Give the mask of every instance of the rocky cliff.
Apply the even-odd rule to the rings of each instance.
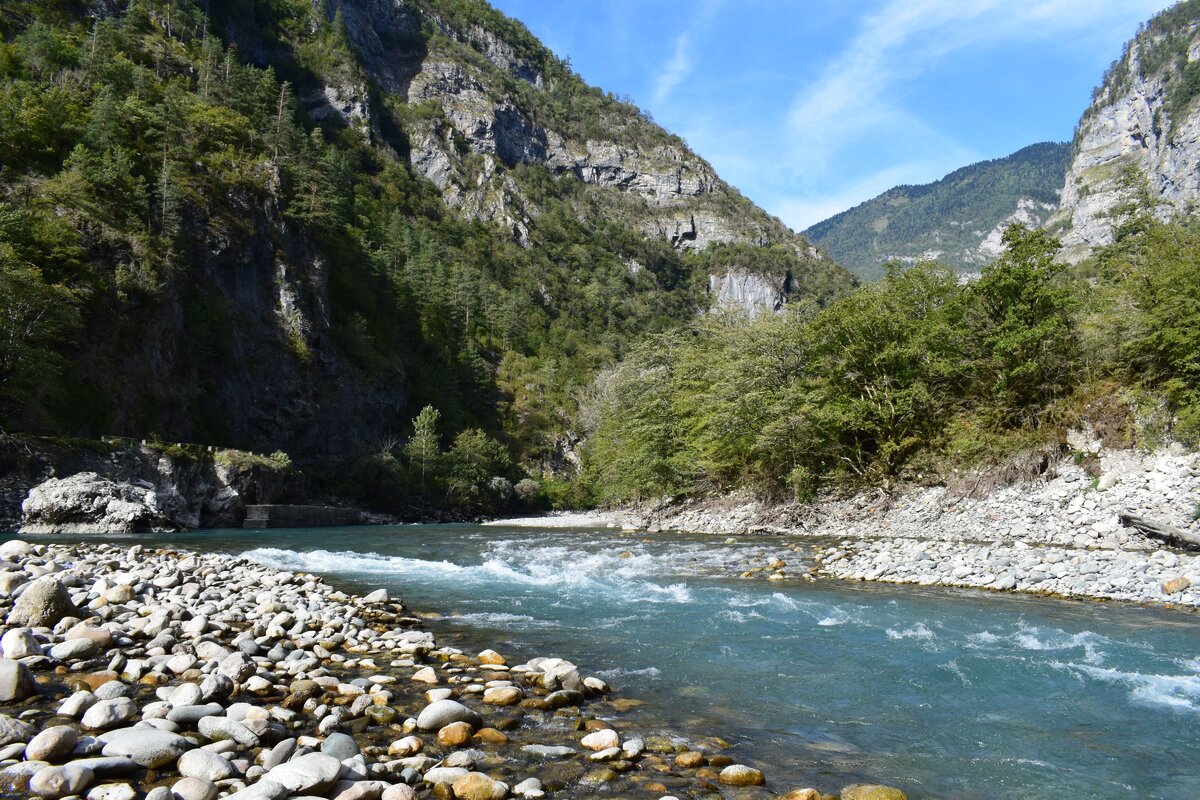
[[[575,180],[587,188],[575,209],[582,218],[594,215],[617,219],[647,237],[664,239],[679,250],[702,250],[715,243],[785,244],[815,273],[835,270],[833,262],[783,224],[746,200],[680,139],[657,126],[635,106],[584,84],[567,66],[535,41],[521,25],[485,9],[472,16],[450,13],[450,4],[433,0],[327,0],[327,14],[342,21],[362,65],[362,84],[326,88],[319,98],[379,97],[374,103],[332,103],[349,125],[364,125],[371,135],[387,140],[390,132],[373,122],[374,106],[398,100],[420,112],[407,115],[403,132],[412,168],[438,186],[446,203],[466,218],[495,222],[526,246],[530,220],[544,210],[518,166],[545,168],[557,180]],[[714,292],[713,300],[761,309],[777,305],[779,289],[790,276],[801,293],[806,275],[790,275],[783,264],[772,274],[756,276],[775,290],[735,294]],[[726,278],[719,269],[709,277],[715,287]],[[331,104],[321,101],[313,110],[325,114]]]
[[[1186,0],[1149,21],[1127,45],[1094,94],[1092,103],[1083,115],[1076,132],[1071,163],[1062,193],[1061,208],[1049,224],[1061,236],[1066,259],[1078,261],[1094,248],[1112,242],[1115,227],[1135,213],[1148,212],[1163,220],[1194,212],[1200,193],[1200,110],[1195,99],[1200,95],[1200,2]]]
[[[109,443],[19,439],[0,435],[0,530],[16,530],[19,524],[28,533],[100,533],[235,527],[240,526],[248,504],[271,503],[297,496],[300,488],[283,463],[240,451],[212,451],[201,447],[169,446],[122,441]]]
[[[533,464],[570,423],[574,392],[645,334],[688,322],[716,304],[769,310],[805,296],[824,301],[853,284],[849,273],[719,179],[710,165],[628,102],[587,84],[522,26],[483,3],[458,0],[269,0],[203,3],[32,0],[0,6],[0,252],[4,265],[0,317],[29,323],[26,340],[0,339],[0,430],[38,435],[160,437],[258,451],[283,450],[302,460],[349,459],[394,448],[427,403],[443,412],[442,445],[470,427],[504,439]]]

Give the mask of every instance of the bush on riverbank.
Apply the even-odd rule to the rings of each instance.
[[[889,265],[883,280],[864,286],[827,307],[797,306],[775,317],[751,320],[723,315],[706,316],[686,330],[650,339],[601,380],[594,399],[596,420],[585,453],[585,482],[602,503],[745,487],[768,495],[811,496],[817,489],[889,484],[898,479],[941,479],[949,472],[1059,443],[1068,427],[1089,424],[1121,432],[1126,445],[1144,442],[1153,434],[1195,442],[1200,430],[1200,228],[1143,219],[1123,227],[1115,243],[1075,270],[1054,260],[1060,244],[1046,233],[1013,226],[1004,235],[1006,250],[974,283],[960,284],[952,272],[935,264]],[[1166,423],[1154,432],[1154,403],[1165,403]]]
[[[406,440],[394,440],[383,443],[376,452],[361,457],[339,474],[323,474],[328,491],[349,498],[364,508],[408,517],[442,518],[450,511],[455,518],[514,512],[539,507],[541,496],[526,486],[516,489],[524,478],[504,445],[477,428],[458,432],[448,447],[444,447],[440,412],[427,405],[412,422],[412,432]],[[329,473],[317,467],[316,472]]]

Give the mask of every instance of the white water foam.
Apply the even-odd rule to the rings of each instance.
[[[517,548],[500,541],[495,549],[510,556],[511,562],[495,553],[481,564],[464,566],[445,561],[433,561],[372,553],[318,550],[303,552],[277,548],[259,548],[245,553],[248,558],[276,568],[324,573],[335,572],[382,575],[392,578],[428,581],[451,580],[463,585],[488,585],[496,582],[579,593],[619,594],[627,602],[686,604],[694,599],[685,583],[661,585],[645,579],[662,573],[655,558],[646,554],[625,558],[609,553],[592,553],[559,547]]]
[[[1118,669],[1099,667],[1089,664],[1066,663],[1056,661],[1051,663],[1052,667],[1111,684],[1122,684],[1130,688],[1130,699],[1141,704],[1163,706],[1186,711],[1200,711],[1200,675],[1165,675],[1123,671]]]
[[[886,634],[889,639],[894,640],[912,639],[921,640],[931,640],[935,638],[936,634],[923,623],[918,622],[914,625],[902,630],[897,630],[893,628],[886,629]]]
[[[947,670],[953,674],[967,687],[972,687],[973,683],[967,676],[958,664],[956,659],[952,659],[945,664],[939,665],[939,668]]]
[[[456,615],[448,618],[448,621],[475,627],[495,628],[519,630],[524,630],[538,628],[560,628],[561,624],[555,621],[540,619],[527,615],[498,612],[476,612]]]
[[[614,668],[594,672],[596,676],[607,681],[634,676],[639,677],[647,677],[652,679],[656,679],[662,675],[661,670],[652,666],[644,668]]]
[[[716,618],[739,624],[743,624],[752,619],[765,619],[762,614],[754,611],[743,612],[731,609],[727,609],[716,613]]]
[[[1104,662],[1105,654],[1102,648],[1113,644],[1111,640],[1100,634],[1085,630],[1074,634],[1070,634],[1060,629],[1044,629],[1036,627],[1023,626],[1014,636],[1013,641],[1018,647],[1030,651],[1044,652],[1082,649],[1084,653],[1084,660],[1092,665]]]
[[[966,645],[973,648],[982,647],[989,645],[995,644],[1001,641],[1001,637],[986,630],[978,633],[968,635],[966,638]]]
[[[606,528],[615,523],[615,518],[611,515],[599,513],[566,512],[537,517],[523,517],[495,520],[482,523],[483,526],[494,527],[552,528],[559,529],[586,528]]]

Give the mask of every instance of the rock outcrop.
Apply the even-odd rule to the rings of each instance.
[[[778,311],[786,301],[787,289],[787,281],[748,272],[742,269],[731,268],[722,275],[710,275],[709,290],[719,306],[735,306],[749,309],[751,313]]]
[[[110,451],[48,444],[41,449],[19,455],[0,449],[0,456],[11,462],[0,486],[0,527],[12,529],[19,525],[23,533],[122,533],[236,527],[242,524],[246,506],[291,497],[286,467],[247,453],[181,447],[172,455],[153,445],[129,443],[114,445]]]
[[[54,533],[128,533],[167,529],[171,524],[160,504],[153,486],[143,483],[135,484],[116,482],[89,472],[61,478],[53,478],[33,488],[22,506],[23,515],[22,534]]]
[[[415,170],[438,186],[446,203],[466,218],[497,222],[524,245],[530,219],[541,213],[534,196],[512,172],[519,165],[540,165],[558,179],[573,179],[596,191],[588,195],[612,215],[648,237],[667,239],[674,248],[702,250],[715,243],[785,244],[829,270],[835,264],[780,222],[748,202],[678,137],[665,132],[633,105],[590,88],[531,37],[518,43],[481,25],[449,20],[413,2],[384,3],[379,0],[341,0],[336,6],[369,77],[383,89],[422,111],[406,127],[408,156]],[[350,124],[370,114],[340,100],[350,89],[313,98],[310,112],[326,118],[337,112]],[[754,311],[777,308],[783,301],[772,292],[714,292],[714,303],[740,305]],[[595,119],[579,120],[579,112],[555,112],[564,95],[573,95],[591,105],[582,113]],[[719,269],[713,274],[714,288],[724,279]],[[764,280],[779,284],[782,275],[769,275]]]
[[[1096,247],[1111,243],[1115,228],[1133,213],[1149,212],[1162,221],[1193,211],[1200,200],[1200,171],[1195,168],[1200,155],[1200,119],[1192,77],[1200,61],[1200,3],[1184,2],[1155,18],[1127,45],[1122,56],[1109,71],[1077,128],[1071,165],[1067,173],[1059,211],[1051,221],[1051,229],[1061,232],[1065,258],[1076,262]]]

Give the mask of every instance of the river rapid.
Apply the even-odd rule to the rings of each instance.
[[[1200,798],[1200,615],[1108,603],[1058,601],[1018,595],[835,582],[772,582],[735,576],[776,557],[794,564],[801,558],[784,538],[738,539],[675,534],[631,535],[608,529],[555,530],[497,526],[443,525],[257,531],[221,531],[130,537],[122,541],[243,554],[266,565],[316,573],[355,592],[385,586],[415,611],[440,612],[430,626],[464,646],[505,642],[512,657],[560,653],[644,704],[633,712],[638,724],[698,738],[716,735],[731,741],[736,759],[763,769],[776,790],[811,784],[827,792],[860,780],[901,786],[914,798]]]

